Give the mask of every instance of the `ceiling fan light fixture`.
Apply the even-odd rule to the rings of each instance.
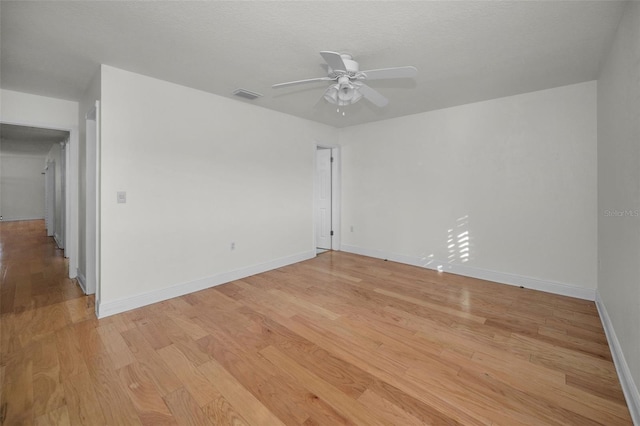
[[[341,77],[338,83],[332,85],[325,91],[324,98],[330,103],[340,106],[344,106],[353,104],[357,102],[362,98],[362,94],[357,89],[350,81],[348,77]]]
[[[325,92],[324,97],[325,100],[330,103],[339,106],[344,106],[349,105],[354,102],[350,99],[343,99],[340,95],[340,88],[338,84],[334,84],[328,88]]]
[[[361,99],[362,95],[354,88],[350,89],[346,95],[342,92],[337,84],[331,86],[325,91],[324,98],[329,103],[340,106],[345,106],[350,105],[356,102]]]
[[[324,94],[324,97],[327,102],[337,105],[339,105],[338,100],[338,96],[339,88],[337,84],[335,84],[328,87]]]
[[[353,104],[357,102],[362,98],[362,94],[353,86],[344,86],[340,88],[338,94],[338,98],[340,102],[344,105],[348,105]]]
[[[341,76],[338,80],[338,84],[339,88],[338,93],[338,99],[347,104],[351,104],[352,103],[357,102],[356,96],[357,92],[354,86],[351,82],[349,76]]]

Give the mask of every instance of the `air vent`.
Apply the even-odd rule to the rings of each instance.
[[[249,100],[253,100],[263,96],[264,95],[244,89],[237,89],[232,93],[236,96],[244,98]]]

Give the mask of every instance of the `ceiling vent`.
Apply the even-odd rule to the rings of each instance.
[[[239,88],[241,89],[237,89],[232,93],[236,96],[250,100],[253,100],[263,96],[264,95],[244,89]]]

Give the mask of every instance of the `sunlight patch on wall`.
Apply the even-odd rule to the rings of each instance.
[[[448,229],[447,244],[447,263],[467,263],[471,258],[471,238],[468,225],[469,215],[464,215],[456,220],[456,225],[452,228]]]
[[[424,252],[421,256],[421,266],[432,269],[436,269],[439,273],[445,270],[445,264],[466,263],[472,259],[472,237],[469,228],[469,215],[464,215],[457,219],[455,225],[451,228],[447,229],[446,243],[445,245],[446,259],[437,259],[434,253],[427,255]]]

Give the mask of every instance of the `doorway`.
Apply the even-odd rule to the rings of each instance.
[[[48,236],[53,236],[59,248],[64,249],[66,240],[65,229],[66,225],[65,221],[66,213],[65,150],[70,132],[29,126],[24,126],[2,123],[0,127],[0,192],[3,196],[0,202],[0,218],[4,221],[23,221],[44,219]]]
[[[65,257],[69,257],[66,251],[66,244],[67,240],[66,229],[67,225],[66,221],[68,204],[66,187],[67,183],[66,155],[68,142],[68,137],[64,141],[52,144],[50,150],[46,156],[45,179],[45,220],[48,235],[53,237],[59,249],[65,250]]]
[[[338,169],[338,158],[339,152],[338,147],[326,146],[317,145],[315,154],[314,187],[314,235],[316,254],[322,253],[331,250],[337,250],[339,247],[339,213],[338,180],[339,176]]]
[[[75,278],[77,269],[77,238],[78,226],[75,211],[77,207],[77,128],[58,128],[31,122],[1,121],[0,126],[0,156],[4,165],[10,167],[2,167],[0,211],[0,220],[6,221],[39,219],[46,223],[47,234],[51,235],[69,260],[68,274],[69,278]],[[35,171],[29,164],[36,164]],[[40,195],[29,196],[39,191]],[[38,176],[38,183],[33,176]]]

